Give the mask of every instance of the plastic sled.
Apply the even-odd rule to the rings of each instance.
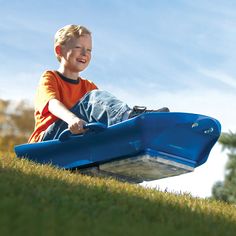
[[[77,169],[81,172],[105,176],[112,176],[125,181],[138,183],[144,181],[148,181],[178,175],[192,171],[197,167],[205,163],[212,148],[220,136],[221,125],[217,120],[207,116],[197,114],[168,112],[169,113],[145,113],[136,117],[108,127],[100,123],[91,123],[86,125],[88,131],[82,135],[73,135],[67,130],[62,133],[58,139],[54,140],[15,146],[15,150],[17,157],[26,158],[41,164],[51,164],[64,169]]]

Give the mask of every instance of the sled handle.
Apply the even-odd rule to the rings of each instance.
[[[64,131],[59,135],[58,140],[62,142],[69,140],[72,137],[82,137],[87,133],[93,132],[97,133],[105,130],[108,127],[104,124],[99,122],[89,123],[85,124],[83,128],[86,129],[88,129],[88,131],[84,133],[80,134],[72,134],[69,129],[64,130]]]

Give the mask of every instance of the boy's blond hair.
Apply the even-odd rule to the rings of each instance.
[[[73,38],[78,38],[84,35],[91,35],[91,33],[86,27],[79,25],[67,25],[57,31],[54,38],[54,48],[58,45],[64,46],[62,45],[64,45]],[[56,54],[56,56],[59,62],[61,61],[61,57]]]

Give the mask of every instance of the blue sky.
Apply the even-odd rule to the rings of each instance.
[[[100,0],[70,1],[50,0],[32,1],[28,0],[16,1],[0,1],[0,12],[1,16],[0,27],[0,83],[0,98],[17,100],[26,99],[33,103],[34,92],[40,76],[45,69],[58,69],[58,64],[53,52],[53,38],[56,31],[66,24],[81,24],[86,26],[93,32],[93,58],[89,68],[81,75],[93,81],[102,89],[108,90],[127,102],[130,106],[137,105],[146,105],[152,108],[167,106],[173,111],[179,111],[197,113],[213,116],[221,121],[223,131],[235,131],[236,109],[236,65],[236,2],[232,0],[199,1],[187,0],[160,1],[130,0]],[[209,196],[212,184],[219,179],[223,178],[226,153],[221,152],[220,147],[216,144],[207,163],[192,174],[160,181],[160,188],[164,188],[183,191],[189,191],[196,196]],[[206,182],[204,186],[198,186],[201,181]],[[151,184],[155,186],[157,182]]]

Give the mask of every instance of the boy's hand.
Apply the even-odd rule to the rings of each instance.
[[[87,130],[83,128],[86,123],[85,121],[77,117],[73,117],[75,118],[72,118],[70,122],[68,124],[68,128],[71,132],[73,134],[78,134],[83,133]]]
[[[65,105],[58,100],[56,99],[51,99],[49,102],[48,107],[49,111],[54,115],[60,119],[64,121],[68,124],[68,129],[74,134],[79,134],[84,132],[87,131],[83,128],[86,123],[85,121],[79,118],[65,107]]]

